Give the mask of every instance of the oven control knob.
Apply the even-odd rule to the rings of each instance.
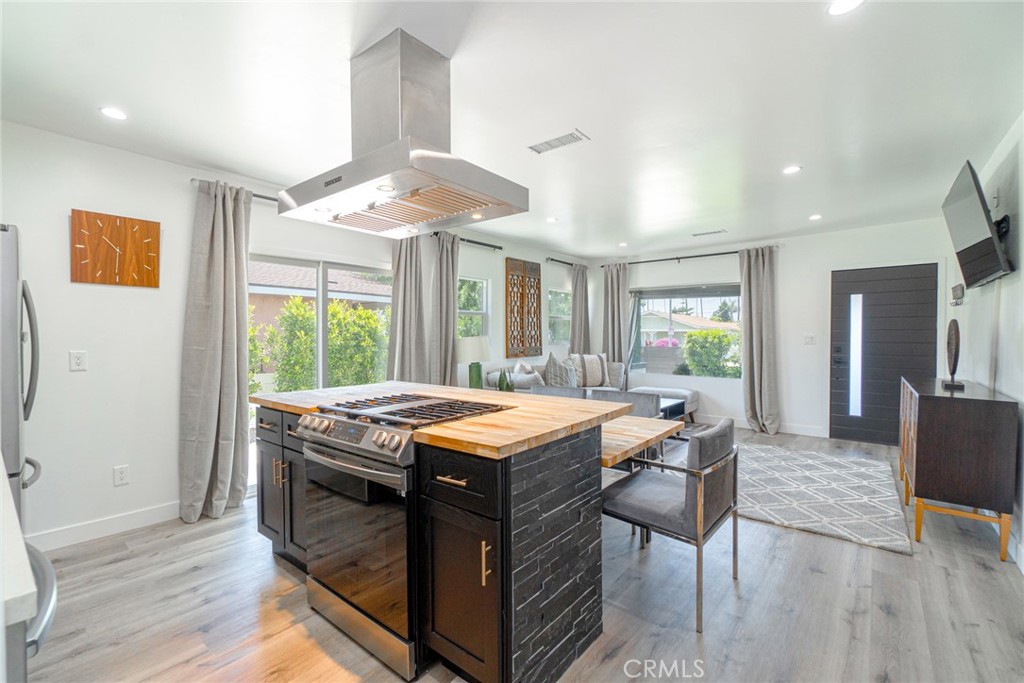
[[[331,425],[331,421],[325,418],[317,418],[317,429],[321,432],[325,434],[329,432]]]
[[[298,425],[304,427],[308,427],[312,419],[307,415],[303,415],[299,417]]]
[[[397,451],[402,443],[401,436],[397,434],[392,434],[387,442],[387,447],[393,451]]]
[[[373,434],[372,438],[372,442],[379,447],[384,448],[387,440],[387,435],[384,431],[378,430]]]

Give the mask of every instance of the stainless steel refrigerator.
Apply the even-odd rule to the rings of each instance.
[[[23,424],[31,416],[39,375],[38,329],[34,304],[28,283],[21,279],[19,268],[19,234],[16,226],[0,224],[0,448],[3,454],[5,472],[23,528],[24,514],[21,503],[21,492],[40,478],[42,471],[39,462],[24,453]],[[54,616],[57,591],[55,570],[44,554],[29,544],[25,545],[37,588],[37,614],[31,621],[5,625],[4,664],[0,679],[13,682],[25,680],[27,673],[27,659],[37,652]]]
[[[41,474],[39,462],[25,455],[23,442],[23,423],[31,417],[39,374],[38,332],[35,308],[28,283],[21,279],[19,267],[19,234],[17,226],[0,224],[0,450],[3,454],[5,472],[14,497],[16,507],[21,515],[21,492],[37,480]]]

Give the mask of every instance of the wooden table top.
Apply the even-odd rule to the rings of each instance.
[[[685,429],[685,423],[679,421],[629,416],[622,416],[614,419],[602,425],[602,467],[611,467]]]
[[[267,408],[297,414],[315,411],[317,405],[363,397],[402,393],[417,393],[433,397],[466,400],[509,407],[505,410],[418,429],[413,432],[413,441],[494,459],[501,459],[597,426],[632,412],[632,404],[593,400],[583,400],[516,392],[504,392],[401,382],[386,382],[375,384],[282,393],[264,393],[251,396],[250,402]]]

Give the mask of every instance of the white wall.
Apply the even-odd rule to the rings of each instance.
[[[35,410],[25,429],[26,453],[44,464],[43,478],[25,493],[24,519],[27,536],[39,547],[49,549],[178,516],[178,406],[182,327],[195,192],[191,177],[226,180],[272,196],[278,188],[220,172],[185,167],[3,121],[2,128],[2,221],[21,228],[23,277],[30,282],[39,310],[41,374]],[[69,261],[69,217],[72,207],[161,222],[161,280],[159,289],[71,284]],[[254,252],[304,258],[322,258],[359,265],[390,267],[390,240],[278,218],[273,204],[253,199],[250,242]],[[88,372],[69,373],[67,351],[88,351]],[[113,488],[112,466],[129,464],[131,485]]]
[[[963,307],[951,309],[959,321],[963,340],[960,376],[993,388],[1019,402],[1024,423],[1024,277],[1021,272],[1024,260],[1021,243],[1022,219],[1021,200],[1024,195],[1024,115],[1021,116],[1002,140],[988,161],[978,160],[977,169],[994,219],[1010,215],[1011,230],[1007,243],[1009,256],[1017,271],[985,286],[967,291]],[[1016,561],[1024,570],[1024,534],[1022,530],[1022,499],[1024,495],[1024,477],[1021,454],[1024,450],[1019,440],[1018,447],[1017,494],[1012,525]],[[963,283],[959,272],[955,271],[955,282]],[[1024,428],[1018,428],[1019,439],[1024,440]],[[998,207],[994,199],[998,194]]]
[[[489,305],[487,333],[491,349],[490,359],[483,363],[484,374],[495,369],[513,364],[520,359],[505,359],[505,258],[513,258],[541,263],[541,280],[544,303],[542,325],[545,335],[543,355],[522,359],[532,364],[544,364],[549,352],[553,352],[561,360],[567,357],[567,344],[549,344],[546,339],[548,320],[546,301],[547,293],[550,288],[571,291],[571,268],[560,263],[546,262],[546,258],[551,257],[569,261],[584,262],[564,255],[537,249],[502,238],[461,229],[453,231],[463,237],[505,247],[500,251],[464,243],[460,246],[459,261],[460,276],[487,280]],[[468,364],[460,363],[458,369],[458,383],[462,386],[468,386]]]

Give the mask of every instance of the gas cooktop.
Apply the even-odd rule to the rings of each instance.
[[[416,428],[453,420],[504,410],[503,406],[460,400],[439,398],[416,394],[397,394],[318,406],[321,412],[333,413],[355,419],[381,424],[401,425]]]

